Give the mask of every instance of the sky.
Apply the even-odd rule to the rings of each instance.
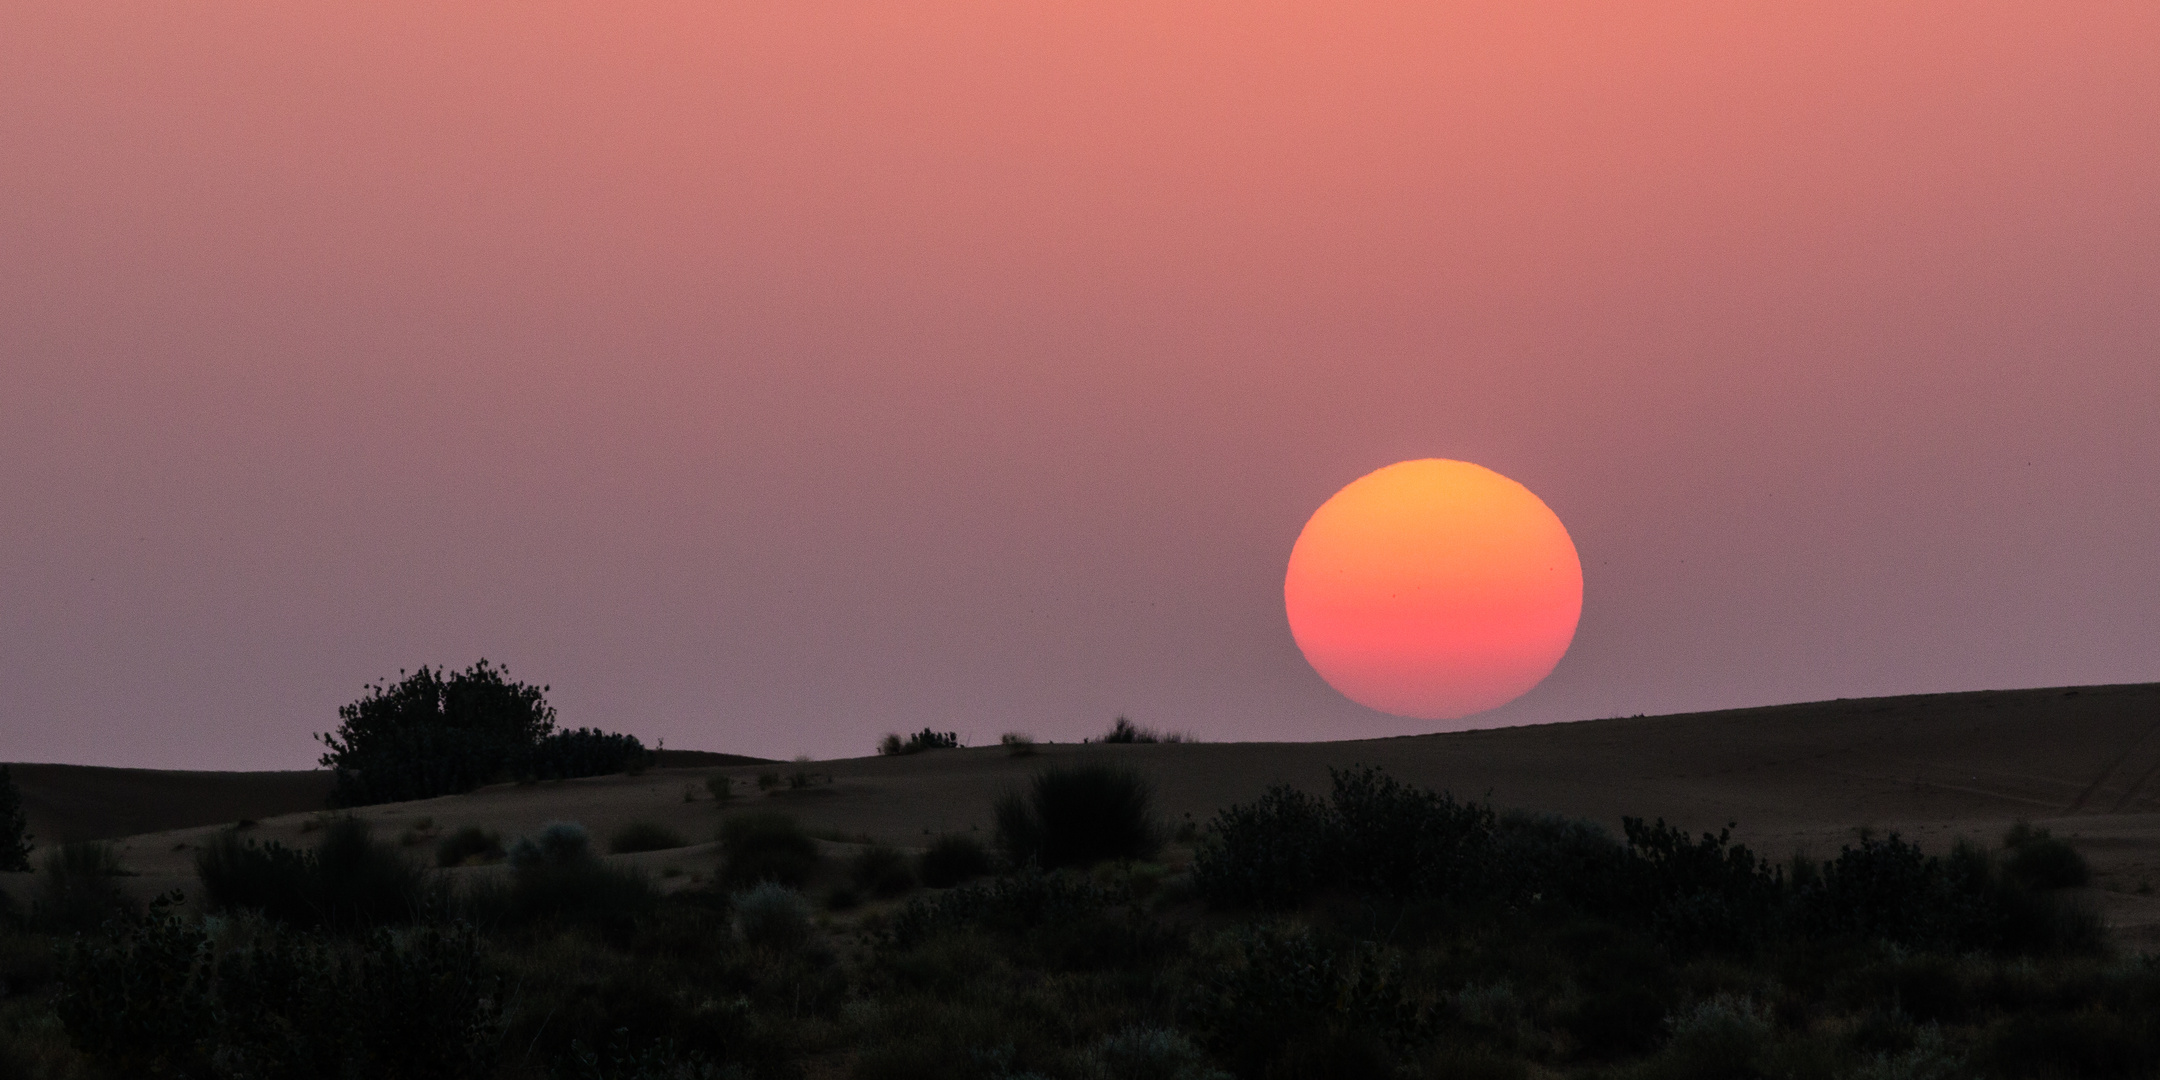
[[[2160,23],[2152,3],[1197,3],[81,4],[0,2],[0,760],[231,769],[311,767],[340,706],[401,669],[490,659],[547,686],[561,718],[691,749],[855,757],[887,730],[1080,739],[1120,716],[1214,740],[1317,740],[1900,693],[2160,679]],[[1565,522],[1584,562],[1584,613],[1572,648],[1545,683],[1510,705],[1449,725],[1387,717],[1338,696],[1303,662],[1285,624],[1282,575],[1305,519],[1338,488],[1387,463],[1427,456],[1478,462],[1528,486]]]

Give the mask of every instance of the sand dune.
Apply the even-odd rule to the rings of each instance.
[[[993,800],[1045,764],[1087,761],[1127,763],[1152,777],[1169,817],[1203,820],[1223,805],[1252,798],[1274,781],[1322,789],[1330,767],[1372,763],[1403,779],[1496,803],[1588,818],[1617,828],[1622,815],[1660,817],[1699,830],[1733,823],[1739,837],[1774,855],[1800,848],[1828,856],[1860,827],[1899,831],[1936,847],[1962,835],[1991,839],[2015,819],[2027,818],[2081,841],[2101,875],[2097,898],[2133,941],[2160,940],[2160,904],[2139,890],[2160,885],[2160,683],[1859,699],[1664,717],[1618,719],[1365,741],[1156,745],[1048,745],[1021,759],[995,747],[792,765],[710,759],[695,768],[672,762],[639,776],[491,787],[474,793],[363,810],[390,835],[411,835],[416,847],[443,830],[474,823],[514,836],[552,820],[581,820],[599,836],[634,819],[667,824],[695,841],[709,840],[722,813],[783,808],[823,834],[916,845],[943,831],[988,833]],[[192,850],[216,823],[255,817],[257,835],[298,843],[329,785],[320,773],[194,774],[19,765],[34,822],[49,836],[116,835],[135,821],[159,825],[119,841],[123,861],[148,888],[188,885]],[[708,845],[635,857],[641,863],[696,872],[712,865]],[[712,773],[728,774],[746,794],[723,807],[708,800],[701,781]],[[759,773],[814,773],[810,786],[758,792]]]

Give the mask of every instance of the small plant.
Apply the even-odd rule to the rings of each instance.
[[[475,891],[471,906],[483,916],[518,924],[549,922],[590,927],[610,935],[626,936],[636,921],[653,907],[658,898],[646,877],[637,871],[609,866],[591,850],[589,833],[574,821],[546,824],[538,834],[521,838],[510,848],[509,859],[514,871],[507,891],[495,885]]]
[[[1019,732],[1006,732],[1000,736],[1000,745],[1005,748],[1009,756],[1016,757],[1032,756],[1037,752],[1036,741],[1031,735]]]
[[[589,831],[579,822],[547,822],[537,834],[519,838],[510,849],[508,856],[512,866],[521,869],[546,865],[565,866],[592,859]]]
[[[1169,1029],[1149,1027],[1133,1027],[1105,1036],[1080,1055],[1080,1075],[1089,1080],[1231,1080],[1230,1074],[1214,1067],[1198,1045],[1181,1033]]]
[[[1161,848],[1161,834],[1153,813],[1153,787],[1135,771],[1106,765],[1087,765],[1049,769],[1036,775],[1027,793],[1008,793],[996,806],[998,844],[1015,864],[1035,864],[1047,869],[1065,866],[1082,866],[1105,860],[1145,858]]]
[[[856,889],[871,896],[887,899],[902,895],[915,888],[917,883],[915,872],[910,860],[898,850],[883,844],[873,844],[854,856],[848,864],[849,879]]]
[[[493,862],[504,858],[506,853],[498,833],[469,825],[454,831],[439,843],[436,850],[437,865],[444,868]]]
[[[791,816],[774,813],[752,813],[729,818],[723,825],[720,836],[725,863],[720,874],[721,884],[733,888],[743,888],[765,882],[774,882],[793,887],[803,885],[816,869],[820,858],[816,843]]]
[[[781,774],[775,771],[768,771],[759,773],[757,780],[757,784],[760,790],[768,792],[778,787],[782,781]]]
[[[628,854],[672,849],[686,846],[687,841],[674,831],[655,823],[641,821],[627,824],[616,830],[609,838],[609,851],[614,854]]]
[[[807,942],[811,934],[810,909],[803,897],[794,889],[769,880],[740,893],[734,899],[737,930],[745,942],[753,946],[777,950],[792,950]]]
[[[22,872],[30,870],[29,854],[32,849],[33,836],[28,832],[19,790],[7,765],[0,765],[0,872]]]
[[[960,834],[946,834],[937,838],[920,858],[920,876],[924,885],[934,888],[949,888],[985,875],[991,871],[990,856],[981,843],[971,837]]]
[[[713,801],[724,804],[732,800],[734,796],[733,789],[733,782],[730,777],[717,773],[708,776],[705,780],[705,787]]]
[[[1125,716],[1116,717],[1110,730],[1100,737],[1091,741],[1102,744],[1154,744],[1162,741],[1161,735],[1154,729],[1138,726]]]
[[[880,740],[877,752],[883,756],[909,755],[934,750],[957,749],[961,745],[956,732],[939,732],[928,727],[903,739],[897,734],[889,733]]]
[[[111,845],[100,840],[63,844],[49,850],[42,863],[38,893],[34,904],[35,922],[57,929],[77,931],[95,930],[109,919],[134,917],[136,904],[115,880],[125,874]]]
[[[2003,872],[2010,880],[2029,889],[2046,890],[2081,887],[2091,882],[2090,864],[2069,843],[2051,836],[2047,829],[2034,827],[2020,820],[2006,833]]]
[[[814,780],[814,774],[806,770],[799,769],[787,775],[787,785],[790,790],[801,790],[809,788]]]

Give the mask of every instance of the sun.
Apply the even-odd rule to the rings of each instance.
[[[1283,588],[1290,630],[1309,663],[1333,688],[1360,704],[1387,713],[1423,719],[1454,719],[1497,707],[1525,693],[1548,675],[1571,644],[1581,613],[1583,582],[1577,549],[1557,515],[1523,485],[1482,466],[1454,460],[1422,459],[1390,465],[1350,483],[1315,511],[1294,544]]]

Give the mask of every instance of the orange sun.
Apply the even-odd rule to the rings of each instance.
[[[1323,504],[1305,525],[1292,551],[1283,590],[1291,632],[1310,664],[1330,685],[1354,701],[1383,712],[1424,719],[1451,719],[1497,707],[1527,692],[1549,674],[1571,643],[1582,610],[1582,572],[1575,546],[1557,516],[1524,486],[1481,466],[1453,460],[1423,459],[1388,466],[1352,482]]]

